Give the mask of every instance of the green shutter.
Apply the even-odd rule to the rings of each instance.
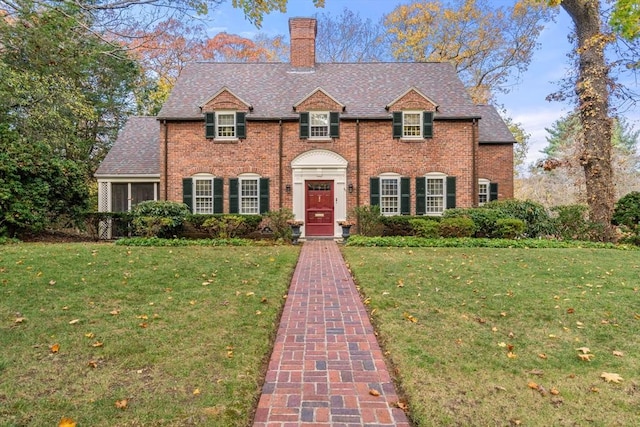
[[[427,111],[423,112],[423,138],[432,138],[433,136],[433,121],[434,113],[432,112],[425,112]]]
[[[240,139],[245,139],[246,137],[246,113],[244,112],[236,112],[236,137]]]
[[[223,213],[223,178],[213,178],[213,214],[219,213]]]
[[[380,204],[380,179],[377,177],[374,177],[370,178],[370,205],[373,206],[379,206]]]
[[[403,123],[402,119],[403,117],[402,112],[393,112],[393,138],[401,138],[403,134]]]
[[[400,204],[400,211],[401,215],[410,215],[410,178],[406,177],[402,177],[400,180],[400,197],[401,195]]]
[[[452,176],[446,177],[446,204],[445,209],[452,209],[456,207],[456,177]]]
[[[498,200],[498,183],[490,183],[489,196],[489,201]]]
[[[259,181],[259,195],[260,199],[259,200],[260,214],[263,214],[269,211],[269,203],[270,199],[269,188],[269,178],[261,178]]]
[[[192,178],[183,178],[183,203],[187,205],[190,211],[193,212],[193,182]]]
[[[426,177],[417,177],[415,181],[416,187],[416,215],[424,215],[426,212]]]
[[[329,113],[330,117],[330,137],[333,138],[339,138],[339,113],[337,112],[331,112]]]
[[[238,186],[239,182],[238,178],[229,178],[229,213],[234,214],[239,213],[239,190]]]
[[[309,136],[309,126],[310,128],[309,119],[309,113],[307,112],[302,112],[304,113],[300,113],[299,120],[299,135],[301,139],[307,139]]]
[[[208,112],[206,113],[205,114],[205,137],[209,139],[215,138],[215,113],[213,112]]]

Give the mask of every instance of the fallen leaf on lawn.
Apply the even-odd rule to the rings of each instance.
[[[620,383],[624,379],[619,375],[620,374],[603,372],[600,377],[604,379],[605,381],[609,383],[613,382],[616,383]]]
[[[370,389],[369,392],[370,395],[375,396],[380,396],[380,392],[378,390],[374,389]]]
[[[570,309],[567,309],[567,313],[570,314],[572,314],[576,311],[572,308],[568,308]]]
[[[119,314],[120,312],[120,310],[113,310],[108,314],[114,315],[114,316]]]
[[[193,392],[192,394],[195,395],[200,395],[201,392],[200,391],[197,387]]]
[[[418,319],[406,312],[404,312],[403,315],[404,318],[409,321],[413,323],[417,323]]]
[[[58,425],[58,427],[76,427],[76,423],[73,419],[64,417],[64,418],[61,419]]]
[[[502,312],[500,313],[501,317],[506,317],[507,315],[507,313],[506,312]]]
[[[512,352],[508,352],[507,355],[508,358],[513,359],[517,358],[517,355],[516,354]]]
[[[582,352],[584,354],[590,353],[590,349],[586,347],[579,347],[581,348],[576,348],[576,350]]]
[[[22,323],[27,319],[24,317],[19,317],[15,319],[15,323],[17,324]]]
[[[263,313],[259,310],[256,310],[256,314],[255,312],[256,315],[260,315]]]
[[[97,361],[93,360],[92,360],[88,362],[88,366],[92,368],[97,368],[98,364]]]
[[[49,285],[53,285],[52,286],[56,284],[56,281],[54,280],[50,280],[49,283]]]
[[[402,279],[398,279],[397,283],[397,287],[401,288],[404,287],[404,283]]]
[[[508,344],[507,347],[508,351],[511,352],[514,350],[514,345],[510,344]]]
[[[589,390],[594,393],[598,393],[599,391],[600,390],[596,387],[593,387]]]
[[[499,345],[497,346],[504,348],[508,345],[507,344],[503,342],[501,342],[497,344]]]
[[[95,337],[95,334],[90,332],[89,333],[85,333],[84,336],[87,338],[91,339]]]
[[[76,324],[80,322],[80,319],[74,319],[69,322],[70,325]]]
[[[149,325],[145,322],[143,322],[138,325],[142,328],[147,328],[148,326]]]
[[[550,393],[553,395],[559,395],[560,393],[557,388],[553,387],[552,389],[551,387]]]
[[[408,404],[402,401],[398,401],[396,404],[396,406],[400,409],[404,411],[407,411],[408,409]]]
[[[244,295],[248,296],[252,296],[256,294],[253,292],[248,292]]]
[[[537,355],[539,356],[538,357],[542,359],[546,359],[545,360],[547,359],[547,355],[545,353],[541,353]]]
[[[544,386],[540,385],[537,388],[538,392],[543,396],[546,396],[548,392]]]
[[[52,354],[53,353],[58,353],[60,348],[60,344],[56,343],[52,345],[49,348]]]
[[[591,357],[592,358],[595,356],[591,354],[578,354],[578,358],[583,361],[591,361]]]
[[[102,344],[104,343],[97,341],[93,343],[92,346],[93,347],[101,347],[104,345]]]
[[[148,319],[148,315],[144,314],[136,316],[136,318],[145,320]]]
[[[532,375],[540,376],[540,377],[544,375],[544,370],[534,369],[528,372],[528,373]]]
[[[268,299],[266,297],[262,297],[261,299],[261,303],[263,303],[263,304],[268,302]]]
[[[611,353],[615,356],[619,357],[623,357],[624,355],[625,354],[621,351],[614,351]]]
[[[117,400],[115,403],[115,407],[123,410],[127,408],[128,403],[127,399],[123,399],[121,400]]]
[[[537,391],[538,387],[538,384],[535,382],[529,382],[528,385],[528,387],[532,389],[536,389]]]

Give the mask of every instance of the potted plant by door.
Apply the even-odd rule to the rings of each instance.
[[[338,221],[338,223],[341,227],[342,229],[342,233],[343,241],[346,242],[350,236],[350,231],[351,227],[355,224],[353,221],[349,220],[345,220],[341,221]]]
[[[301,232],[300,227],[305,224],[304,223],[303,221],[297,220],[288,220],[287,223],[290,227],[292,232],[292,244],[297,244],[299,239],[301,235]]]

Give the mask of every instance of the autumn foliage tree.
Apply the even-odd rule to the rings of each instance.
[[[390,39],[393,56],[400,60],[449,62],[453,64],[459,76],[466,85],[473,100],[477,103],[487,103],[497,91],[506,91],[505,85],[513,75],[524,71],[530,62],[547,10],[544,5],[527,0],[519,0],[510,8],[503,7],[495,8],[487,0],[455,0],[449,7],[438,1],[417,1],[399,6],[386,16],[385,24]]]

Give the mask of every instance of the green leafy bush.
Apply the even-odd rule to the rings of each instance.
[[[438,224],[438,234],[442,237],[455,237],[459,238],[466,237],[471,237],[475,235],[476,227],[472,219],[467,217],[452,217],[450,218],[443,218]]]
[[[500,210],[481,207],[482,208],[458,208],[445,210],[443,216],[444,218],[455,217],[467,217],[472,219],[476,227],[475,237],[499,237],[497,225],[497,220],[508,218],[508,214]]]
[[[615,206],[613,216],[613,221],[614,225],[624,226],[634,231],[640,227],[640,192],[634,191],[626,195],[619,199]]]
[[[133,231],[137,235],[145,237],[161,237],[165,238],[179,235],[183,225],[190,212],[188,208],[185,204],[171,201],[146,201],[138,204],[131,211]]]
[[[271,228],[275,239],[281,239],[287,241],[291,240],[292,234],[291,228],[289,222],[295,218],[293,212],[289,209],[283,208],[278,210],[268,212],[264,215],[267,226]]]
[[[361,206],[353,207],[351,216],[356,219],[357,225],[357,230],[358,234],[366,236],[378,236],[382,235],[384,228],[383,220],[380,211],[380,207],[377,205],[369,206],[371,205],[365,205]]]
[[[420,237],[427,238],[435,238],[439,237],[439,221],[431,219],[423,218],[411,218],[409,221],[413,231],[413,235]]]
[[[509,199],[490,202],[484,205],[484,208],[500,211],[508,217],[519,219],[525,223],[524,236],[532,238],[550,235],[555,233],[552,221],[547,211],[543,205],[529,200],[524,200]]]
[[[421,216],[398,215],[394,216],[380,216],[380,220],[384,226],[382,234],[384,235],[405,236],[413,235],[414,231],[411,222],[411,220],[416,218],[420,219],[424,217]]]
[[[496,228],[494,233],[494,237],[506,239],[514,239],[522,236],[524,232],[525,226],[524,222],[522,220],[513,218],[505,218],[496,220]]]
[[[207,230],[210,236],[214,238],[233,238],[245,234],[247,225],[245,217],[238,215],[226,215],[224,216],[214,216],[207,219],[202,223],[202,227]]]
[[[588,220],[588,208],[584,205],[564,205],[551,208],[551,211],[557,215],[553,220],[555,230],[558,236],[563,239],[570,240],[596,240],[600,233],[601,229],[601,225],[592,222]]]

